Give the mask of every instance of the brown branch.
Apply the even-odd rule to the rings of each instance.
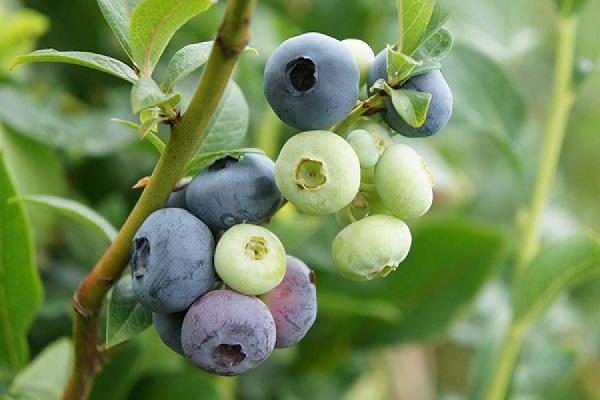
[[[132,238],[141,224],[150,213],[164,206],[172,189],[180,178],[186,163],[191,157],[197,143],[216,109],[228,83],[237,60],[248,41],[248,27],[255,0],[229,0],[223,21],[198,87],[186,112],[179,123],[172,127],[169,141],[155,168],[150,181],[115,239],[89,274],[83,281],[74,296],[74,309],[73,338],[75,350],[75,358],[74,367],[65,394],[65,400],[85,399],[88,395],[95,376],[102,369],[103,357],[98,347],[98,332],[99,312],[108,291],[120,276],[129,261]]]

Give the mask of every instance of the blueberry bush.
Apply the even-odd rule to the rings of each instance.
[[[600,399],[600,289],[599,135],[598,2],[582,0],[328,0],[112,0],[82,1],[6,0],[0,4],[0,395],[2,399],[402,399]]]

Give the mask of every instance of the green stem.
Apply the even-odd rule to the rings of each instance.
[[[331,127],[331,131],[339,135],[343,135],[347,133],[348,129],[364,115],[368,112],[376,109],[385,107],[384,98],[384,94],[380,93],[376,93],[376,94],[361,102],[345,117],[345,119],[332,128]]]
[[[514,325],[511,326],[501,349],[500,357],[496,365],[495,373],[490,384],[488,392],[484,398],[487,400],[504,400],[513,375],[513,368],[517,359],[522,339],[526,329]]]
[[[531,261],[537,254],[540,242],[539,225],[543,210],[547,203],[554,176],[556,172],[569,117],[574,101],[574,96],[571,85],[576,39],[577,19],[573,16],[560,16],[558,26],[558,34],[556,60],[553,89],[553,95],[546,135],[544,139],[538,173],[522,242],[517,258],[515,275],[518,279]],[[487,394],[484,398],[488,400],[505,400],[512,378],[514,367],[518,357],[522,340],[530,325],[517,321],[513,321],[503,344]]]
[[[97,335],[100,308],[108,291],[121,275],[130,258],[131,242],[136,231],[149,214],[164,206],[172,190],[180,179],[187,162],[191,157],[197,143],[216,109],[228,83],[237,60],[247,44],[249,23],[255,0],[229,0],[225,15],[198,87],[185,114],[179,123],[172,128],[170,138],[154,170],[150,181],[115,239],[89,274],[84,279],[74,296],[74,307],[73,338],[75,350],[74,366],[64,397],[70,400],[83,399],[87,397],[95,376],[100,370],[104,360],[98,348]]]
[[[517,257],[515,273],[517,277],[525,270],[530,261],[534,258],[538,251],[540,242],[539,226],[541,217],[548,200],[554,177],[556,172],[569,117],[574,101],[574,95],[572,89],[572,76],[574,61],[574,53],[576,38],[577,18],[573,16],[561,16],[558,23],[557,61],[555,67],[553,97],[547,129],[547,135],[544,140],[541,156],[539,163],[536,183],[528,213],[521,246]]]

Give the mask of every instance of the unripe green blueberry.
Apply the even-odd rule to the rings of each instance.
[[[408,254],[412,241],[411,233],[407,225],[401,220],[389,215],[380,215],[371,216],[351,224],[338,233],[332,244],[332,256],[336,267],[342,275],[353,280],[362,281],[370,280],[377,277],[384,277],[397,268]]]
[[[375,54],[369,45],[363,41],[358,39],[346,39],[341,42],[351,51],[351,52],[354,59],[359,68],[360,74],[360,85],[363,85],[366,81],[369,69],[375,58]]]
[[[259,226],[247,224],[240,224],[234,226],[225,232],[219,241],[216,248],[214,262],[216,271],[226,285],[240,293],[248,295],[257,295],[264,294],[278,285],[284,277],[286,268],[286,253],[279,239],[269,230]]]
[[[433,197],[433,178],[427,167],[426,162],[409,146],[402,144],[394,144],[383,153],[375,168],[375,181],[376,189],[383,202],[393,215],[402,218],[415,218],[424,215],[432,205]]]
[[[372,215],[381,214],[390,214],[386,207],[379,198],[377,194],[363,191],[360,191],[353,201],[341,210],[336,213],[336,219],[340,226],[344,227],[352,223]]]
[[[294,204],[300,211],[312,215],[324,215],[336,212],[351,202],[359,190],[361,174],[359,161],[352,147],[342,138],[328,131],[307,131],[296,135],[289,139],[283,147],[276,162],[275,170],[277,186],[287,200]]]
[[[373,167],[377,162],[385,149],[386,143],[377,136],[377,134],[373,134],[365,130],[360,129],[351,132],[348,136],[347,140],[356,153],[362,169],[367,169]]]

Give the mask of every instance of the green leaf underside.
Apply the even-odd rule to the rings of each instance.
[[[205,153],[233,149],[240,147],[248,128],[249,118],[249,109],[245,98],[240,88],[234,81],[230,81],[222,99],[199,142],[195,152],[198,155]]]
[[[172,106],[178,104],[181,95],[177,94],[168,95],[164,93],[153,79],[148,77],[143,77],[133,85],[131,96],[132,107],[132,111],[136,113],[149,108],[162,105],[167,105]]]
[[[138,132],[140,137],[140,138],[144,139],[151,132],[156,132],[158,128],[158,123],[165,121],[165,118],[161,117],[153,117],[143,122],[139,128]]]
[[[205,64],[211,52],[213,41],[208,41],[189,45],[188,45],[176,52],[169,62],[164,75],[161,86],[164,91],[168,92],[172,89],[174,84],[188,75]]]
[[[427,31],[430,19],[433,13],[436,2],[435,0],[398,0],[401,7],[401,23],[402,35],[399,49],[404,53],[410,55],[416,50]]]
[[[387,66],[388,82],[393,86],[403,83],[413,70],[413,69],[421,64],[420,62],[402,53],[396,51],[391,47],[388,46],[387,59]]]
[[[120,117],[123,113],[121,109],[91,110],[76,115],[66,114],[55,105],[56,98],[35,99],[27,94],[7,86],[0,86],[0,121],[17,133],[48,145],[76,153],[84,153],[90,155],[104,155],[119,149],[135,140],[136,136],[131,134],[125,129],[112,123],[109,118],[115,114]]]
[[[393,89],[384,83],[384,89],[389,96],[395,109],[402,118],[411,126],[417,128],[422,126],[426,119],[428,110],[432,97],[430,93],[421,92],[407,89]]]
[[[64,391],[67,384],[70,372],[73,362],[73,354],[71,340],[64,338],[56,341],[49,345],[33,360],[31,364],[18,375],[13,382],[10,388],[8,398],[16,400],[58,400],[63,398]]]
[[[133,60],[131,48],[128,39],[129,25],[129,20],[132,10],[141,0],[97,0],[100,9],[107,23],[113,31],[118,40],[126,53]]]
[[[142,0],[133,10],[130,20],[128,39],[134,61],[145,75],[149,76],[170,40],[177,30],[189,20],[198,14],[208,9],[215,2],[211,0]]]
[[[108,348],[131,339],[151,325],[152,321],[152,317],[151,312],[143,308],[139,303],[133,291],[131,276],[128,274],[122,277],[117,283],[111,292],[108,300],[106,324],[106,344]]]
[[[89,227],[109,242],[113,240],[117,233],[116,229],[102,216],[90,208],[81,203],[75,201],[54,196],[42,195],[29,195],[16,198],[16,200],[23,202],[47,207],[64,216],[72,219]]]
[[[263,150],[256,148],[240,148],[238,149],[228,150],[204,153],[193,158],[188,162],[184,171],[184,177],[194,176],[210,166],[216,161],[225,157],[230,157],[239,158],[248,153],[264,154]]]
[[[59,51],[51,49],[39,50],[16,58],[11,64],[11,68],[24,63],[55,62],[74,64],[94,69],[117,77],[132,83],[136,82],[138,78],[134,70],[122,62],[113,58],[103,55],[89,52],[69,51]]]
[[[3,155],[0,151],[0,366],[16,372],[28,362],[28,349],[26,337],[27,331],[41,303],[42,297],[42,289],[39,276],[35,267],[34,252],[32,234],[29,221],[22,204],[8,201],[17,195],[5,163]]]
[[[445,60],[444,68],[445,74],[449,82],[453,82],[455,104],[462,104],[456,108],[456,117],[464,119],[470,124],[497,131],[514,138],[518,136],[525,124],[527,112],[527,104],[518,86],[496,62],[476,49],[460,44],[456,44],[451,53]]]
[[[441,28],[425,42],[419,46],[414,55],[415,59],[421,62],[426,63],[436,62],[442,60],[452,49],[454,42],[452,34],[445,28]]]
[[[349,303],[332,305],[327,300],[322,312],[321,323],[313,327],[314,331],[299,344],[306,360],[326,362],[344,362],[347,352],[362,348],[406,342],[425,342],[444,332],[453,319],[471,302],[505,253],[505,239],[503,234],[491,226],[462,219],[439,219],[415,226],[413,234],[413,246],[407,259],[385,279],[377,279],[366,283],[362,282],[340,281],[339,276],[324,266],[317,271],[319,281],[323,287],[336,287],[335,300],[354,299]],[[370,302],[385,302],[383,310],[369,314],[353,308],[353,300],[367,297]]]
[[[536,321],[558,295],[567,291],[588,278],[600,276],[600,238],[592,233],[582,233],[561,242],[547,247],[540,254],[528,267],[518,281],[514,297],[514,318],[517,324],[524,324],[528,325]]]

